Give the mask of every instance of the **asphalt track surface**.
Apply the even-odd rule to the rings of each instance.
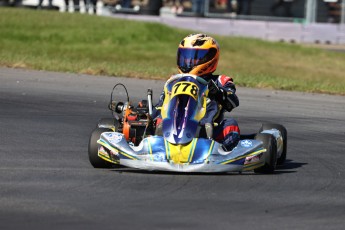
[[[152,173],[138,170],[118,169],[94,169],[88,161],[87,152],[88,139],[99,118],[111,116],[107,106],[113,85],[120,82],[128,87],[131,101],[135,102],[144,97],[148,87],[152,88],[156,99],[163,85],[162,81],[130,79],[68,74],[0,68],[0,229],[192,229],[345,229],[345,97],[325,95],[242,88],[237,88],[241,105],[232,114],[238,121],[243,133],[256,132],[262,122],[277,122],[285,125],[288,131],[288,149],[287,162],[272,175],[262,175],[251,173],[235,173],[215,175],[163,173]]]

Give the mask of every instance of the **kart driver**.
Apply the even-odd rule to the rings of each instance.
[[[215,75],[212,73],[216,70],[219,59],[219,45],[215,39],[205,34],[191,34],[184,38],[180,43],[177,52],[177,64],[179,73],[184,74],[192,74],[201,77],[208,82],[209,91],[207,103],[206,113],[204,117],[200,122],[201,127],[205,127],[204,131],[201,131],[200,136],[205,136],[206,138],[213,139],[223,145],[224,150],[231,151],[238,143],[240,139],[240,132],[239,127],[235,119],[231,118],[224,119],[224,115],[225,111],[231,111],[239,105],[239,100],[235,93],[236,89],[232,78],[225,75]],[[158,110],[155,116],[157,120],[156,127],[156,134],[159,133],[161,123],[161,119]],[[164,98],[164,90],[156,107],[157,110],[163,104]]]

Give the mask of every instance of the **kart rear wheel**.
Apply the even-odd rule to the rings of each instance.
[[[263,142],[263,147],[267,150],[265,153],[265,165],[254,170],[255,173],[263,173],[267,174],[274,173],[275,167],[276,169],[277,157],[277,149],[276,140],[274,136],[270,134],[264,133],[259,133],[255,136],[255,140],[258,140]]]
[[[282,136],[283,140],[283,151],[282,153],[277,160],[277,164],[280,165],[284,164],[285,160],[286,160],[287,152],[287,132],[286,128],[282,125],[273,123],[264,123],[261,128],[260,131],[271,129],[275,129],[279,130]]]
[[[98,149],[100,145],[96,142],[99,140],[100,136],[103,132],[107,132],[112,131],[112,130],[105,128],[95,128],[92,133],[89,141],[88,150],[89,160],[91,164],[94,168],[111,168],[113,164],[104,160],[98,156]]]

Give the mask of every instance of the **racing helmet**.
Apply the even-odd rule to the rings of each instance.
[[[186,37],[180,42],[177,53],[177,63],[178,69],[180,73],[187,73],[195,75],[200,76],[206,75],[212,73],[216,70],[218,64],[219,56],[219,45],[215,39],[205,34],[191,34]]]

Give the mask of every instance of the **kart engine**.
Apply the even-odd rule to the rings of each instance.
[[[126,103],[113,100],[112,99],[109,105],[109,109],[113,112],[115,119],[119,121],[119,128],[118,126],[115,131],[123,133],[125,137],[128,142],[132,142],[134,145],[138,145],[146,135],[152,135],[154,131],[153,126],[152,120],[150,115],[152,114],[152,91],[150,88],[148,91],[148,100],[143,100],[139,102],[137,106],[132,106],[128,99]]]

